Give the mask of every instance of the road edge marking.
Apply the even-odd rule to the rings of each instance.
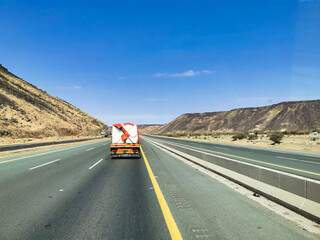
[[[158,184],[156,180],[152,170],[147,159],[141,146],[140,147],[140,148],[146,167],[151,181],[157,197],[160,206],[171,237],[174,240],[178,240],[183,239],[175,221],[168,206],[166,201]]]

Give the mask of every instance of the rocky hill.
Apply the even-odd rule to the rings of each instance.
[[[33,137],[37,138],[57,136],[90,136],[97,135],[105,126],[105,124],[89,115],[72,105],[56,97],[51,96],[44,91],[36,87],[11,73],[0,64],[0,137],[10,137],[14,138]]]
[[[320,127],[320,100],[314,100],[310,101],[284,102],[264,107],[234,109],[230,111],[199,113],[192,113],[184,114],[172,121],[153,131],[153,133],[161,134],[184,133],[201,133],[224,132],[238,132],[255,131],[255,130],[267,132],[272,131],[309,131]]]
[[[143,125],[138,125],[139,131],[140,133],[144,134],[148,134],[153,132],[157,130],[155,129],[157,129],[163,125],[157,124],[145,124]]]

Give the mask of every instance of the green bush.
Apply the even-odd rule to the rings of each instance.
[[[220,138],[221,136],[221,134],[219,133],[215,134],[212,134],[213,138]]]
[[[277,143],[280,144],[282,139],[283,139],[283,134],[281,133],[272,133],[269,138],[269,139],[274,142],[272,143],[273,145]]]
[[[258,139],[257,135],[249,135],[248,138],[248,140],[254,140]]]
[[[232,140],[235,141],[239,139],[239,140],[247,138],[249,136],[245,133],[238,133],[232,136]]]
[[[298,135],[300,133],[297,131],[290,131],[290,134],[293,135]]]
[[[184,137],[188,135],[184,133],[177,133],[175,134],[167,134],[164,136],[169,137]]]

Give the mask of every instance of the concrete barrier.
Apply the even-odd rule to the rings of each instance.
[[[319,203],[320,201],[320,184],[316,182],[308,181],[307,180],[306,186],[307,192],[306,190],[307,199],[309,199],[311,200]]]
[[[307,182],[309,182],[305,179],[302,179],[294,177],[289,175],[279,174],[279,188],[280,188],[284,190],[295,194],[308,199],[307,192]]]
[[[162,148],[164,148],[182,157],[236,182],[273,200],[319,223],[320,223],[320,181],[315,180],[269,168],[225,157],[178,145],[171,142],[164,142],[162,143],[156,142],[148,138],[148,141]]]

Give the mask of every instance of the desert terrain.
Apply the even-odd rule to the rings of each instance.
[[[320,152],[320,138],[311,136],[309,134],[299,135],[284,135],[283,139],[282,139],[280,144],[273,144],[273,143],[266,134],[259,136],[256,140],[252,140],[244,139],[233,141],[232,136],[234,134],[218,134],[214,135],[196,135],[178,136],[180,137],[175,136],[175,138],[179,138],[199,141],[203,141],[232,144],[252,146],[257,146],[275,148],[291,149],[296,150],[301,150],[316,151]]]

